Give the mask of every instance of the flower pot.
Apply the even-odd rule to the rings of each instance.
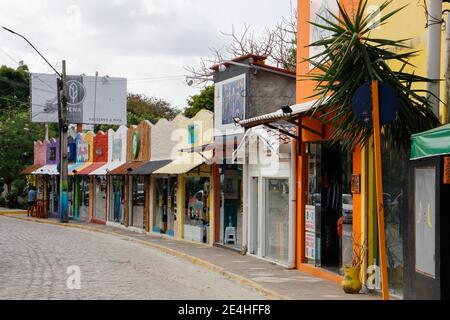
[[[352,294],[358,294],[362,287],[362,284],[359,277],[360,273],[360,266],[344,266],[344,278],[341,284],[343,289],[345,293]]]

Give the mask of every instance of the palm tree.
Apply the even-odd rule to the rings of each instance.
[[[372,134],[372,127],[366,126],[358,122],[352,111],[351,100],[355,91],[364,83],[371,80],[379,80],[391,85],[398,93],[400,102],[399,111],[394,121],[389,124],[383,126],[383,132],[386,143],[396,147],[408,147],[411,134],[429,129],[438,125],[438,118],[433,114],[429,100],[431,93],[426,90],[418,89],[417,84],[435,81],[417,75],[405,72],[405,66],[412,66],[409,61],[418,51],[399,52],[409,47],[404,43],[409,39],[394,40],[371,38],[370,34],[374,24],[383,25],[404,7],[385,13],[387,7],[391,4],[392,0],[386,1],[379,7],[380,11],[365,15],[367,0],[361,0],[353,20],[344,7],[339,4],[340,18],[330,11],[331,19],[318,15],[323,22],[316,23],[309,22],[317,27],[328,31],[330,36],[310,44],[310,46],[319,46],[325,48],[320,54],[305,60],[317,68],[303,78],[318,82],[312,97],[317,98],[316,108],[311,111],[310,115],[318,116],[322,121],[331,125],[334,129],[331,139],[333,143],[340,142],[345,147],[352,149],[359,143],[364,144]],[[401,68],[394,70],[391,62],[400,62]],[[381,17],[375,21],[379,12]]]

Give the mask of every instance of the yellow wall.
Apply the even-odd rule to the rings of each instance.
[[[425,28],[426,24],[426,16],[422,0],[395,0],[388,7],[385,12],[390,12],[407,4],[407,6],[387,21],[387,24],[372,31],[370,36],[376,38],[382,38],[394,40],[409,39],[406,44],[412,48],[401,50],[398,52],[415,50],[419,50],[418,54],[410,62],[415,66],[405,68],[406,71],[410,72],[414,71],[417,75],[426,76],[427,62],[428,29]],[[441,59],[441,79],[443,79],[445,74],[445,34],[444,23],[442,32]],[[440,91],[440,97],[442,101],[445,101],[444,93],[445,87],[444,81],[442,81]],[[369,0],[367,5],[379,5],[386,0]],[[440,111],[441,121],[444,114],[443,104],[441,102]],[[443,3],[443,10],[450,9],[450,3]],[[394,68],[399,68],[401,65],[393,65]],[[425,84],[420,86],[425,89]]]

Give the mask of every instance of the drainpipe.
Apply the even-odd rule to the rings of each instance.
[[[442,116],[442,123],[444,124],[449,122],[449,117],[450,95],[450,13],[449,9],[444,11],[447,12],[446,21],[445,46],[446,44],[445,57],[444,61],[445,65],[445,104]]]
[[[296,267],[296,261],[295,257],[296,249],[296,196],[297,192],[296,185],[297,172],[296,145],[297,141],[292,140],[290,153],[291,151],[290,168],[291,172],[290,176],[289,207],[289,243],[288,264],[288,268],[293,269]]]
[[[428,14],[427,18],[428,32],[428,46],[427,69],[427,77],[430,79],[436,80],[440,79],[441,39],[442,0],[428,0]],[[437,97],[439,97],[440,89],[440,83],[438,82],[427,84],[427,89]],[[430,96],[430,100],[434,114],[439,118],[439,99]]]

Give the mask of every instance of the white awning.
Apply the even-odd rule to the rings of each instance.
[[[51,175],[51,176],[55,175],[59,175],[59,173],[57,169],[57,165],[46,165],[32,172],[32,174],[39,175]]]
[[[97,169],[90,173],[89,174],[90,176],[95,175],[105,175],[109,173],[111,171],[125,164],[125,162],[108,162],[103,166]]]
[[[272,113],[270,113],[252,118],[238,121],[238,124],[244,127],[248,128],[257,126],[263,124],[288,119],[295,115],[301,114],[311,110],[316,107],[318,100],[314,100],[306,102],[300,104],[296,104],[290,107],[292,111],[291,113],[284,113],[281,109]],[[323,102],[324,102],[328,99],[324,99]]]

